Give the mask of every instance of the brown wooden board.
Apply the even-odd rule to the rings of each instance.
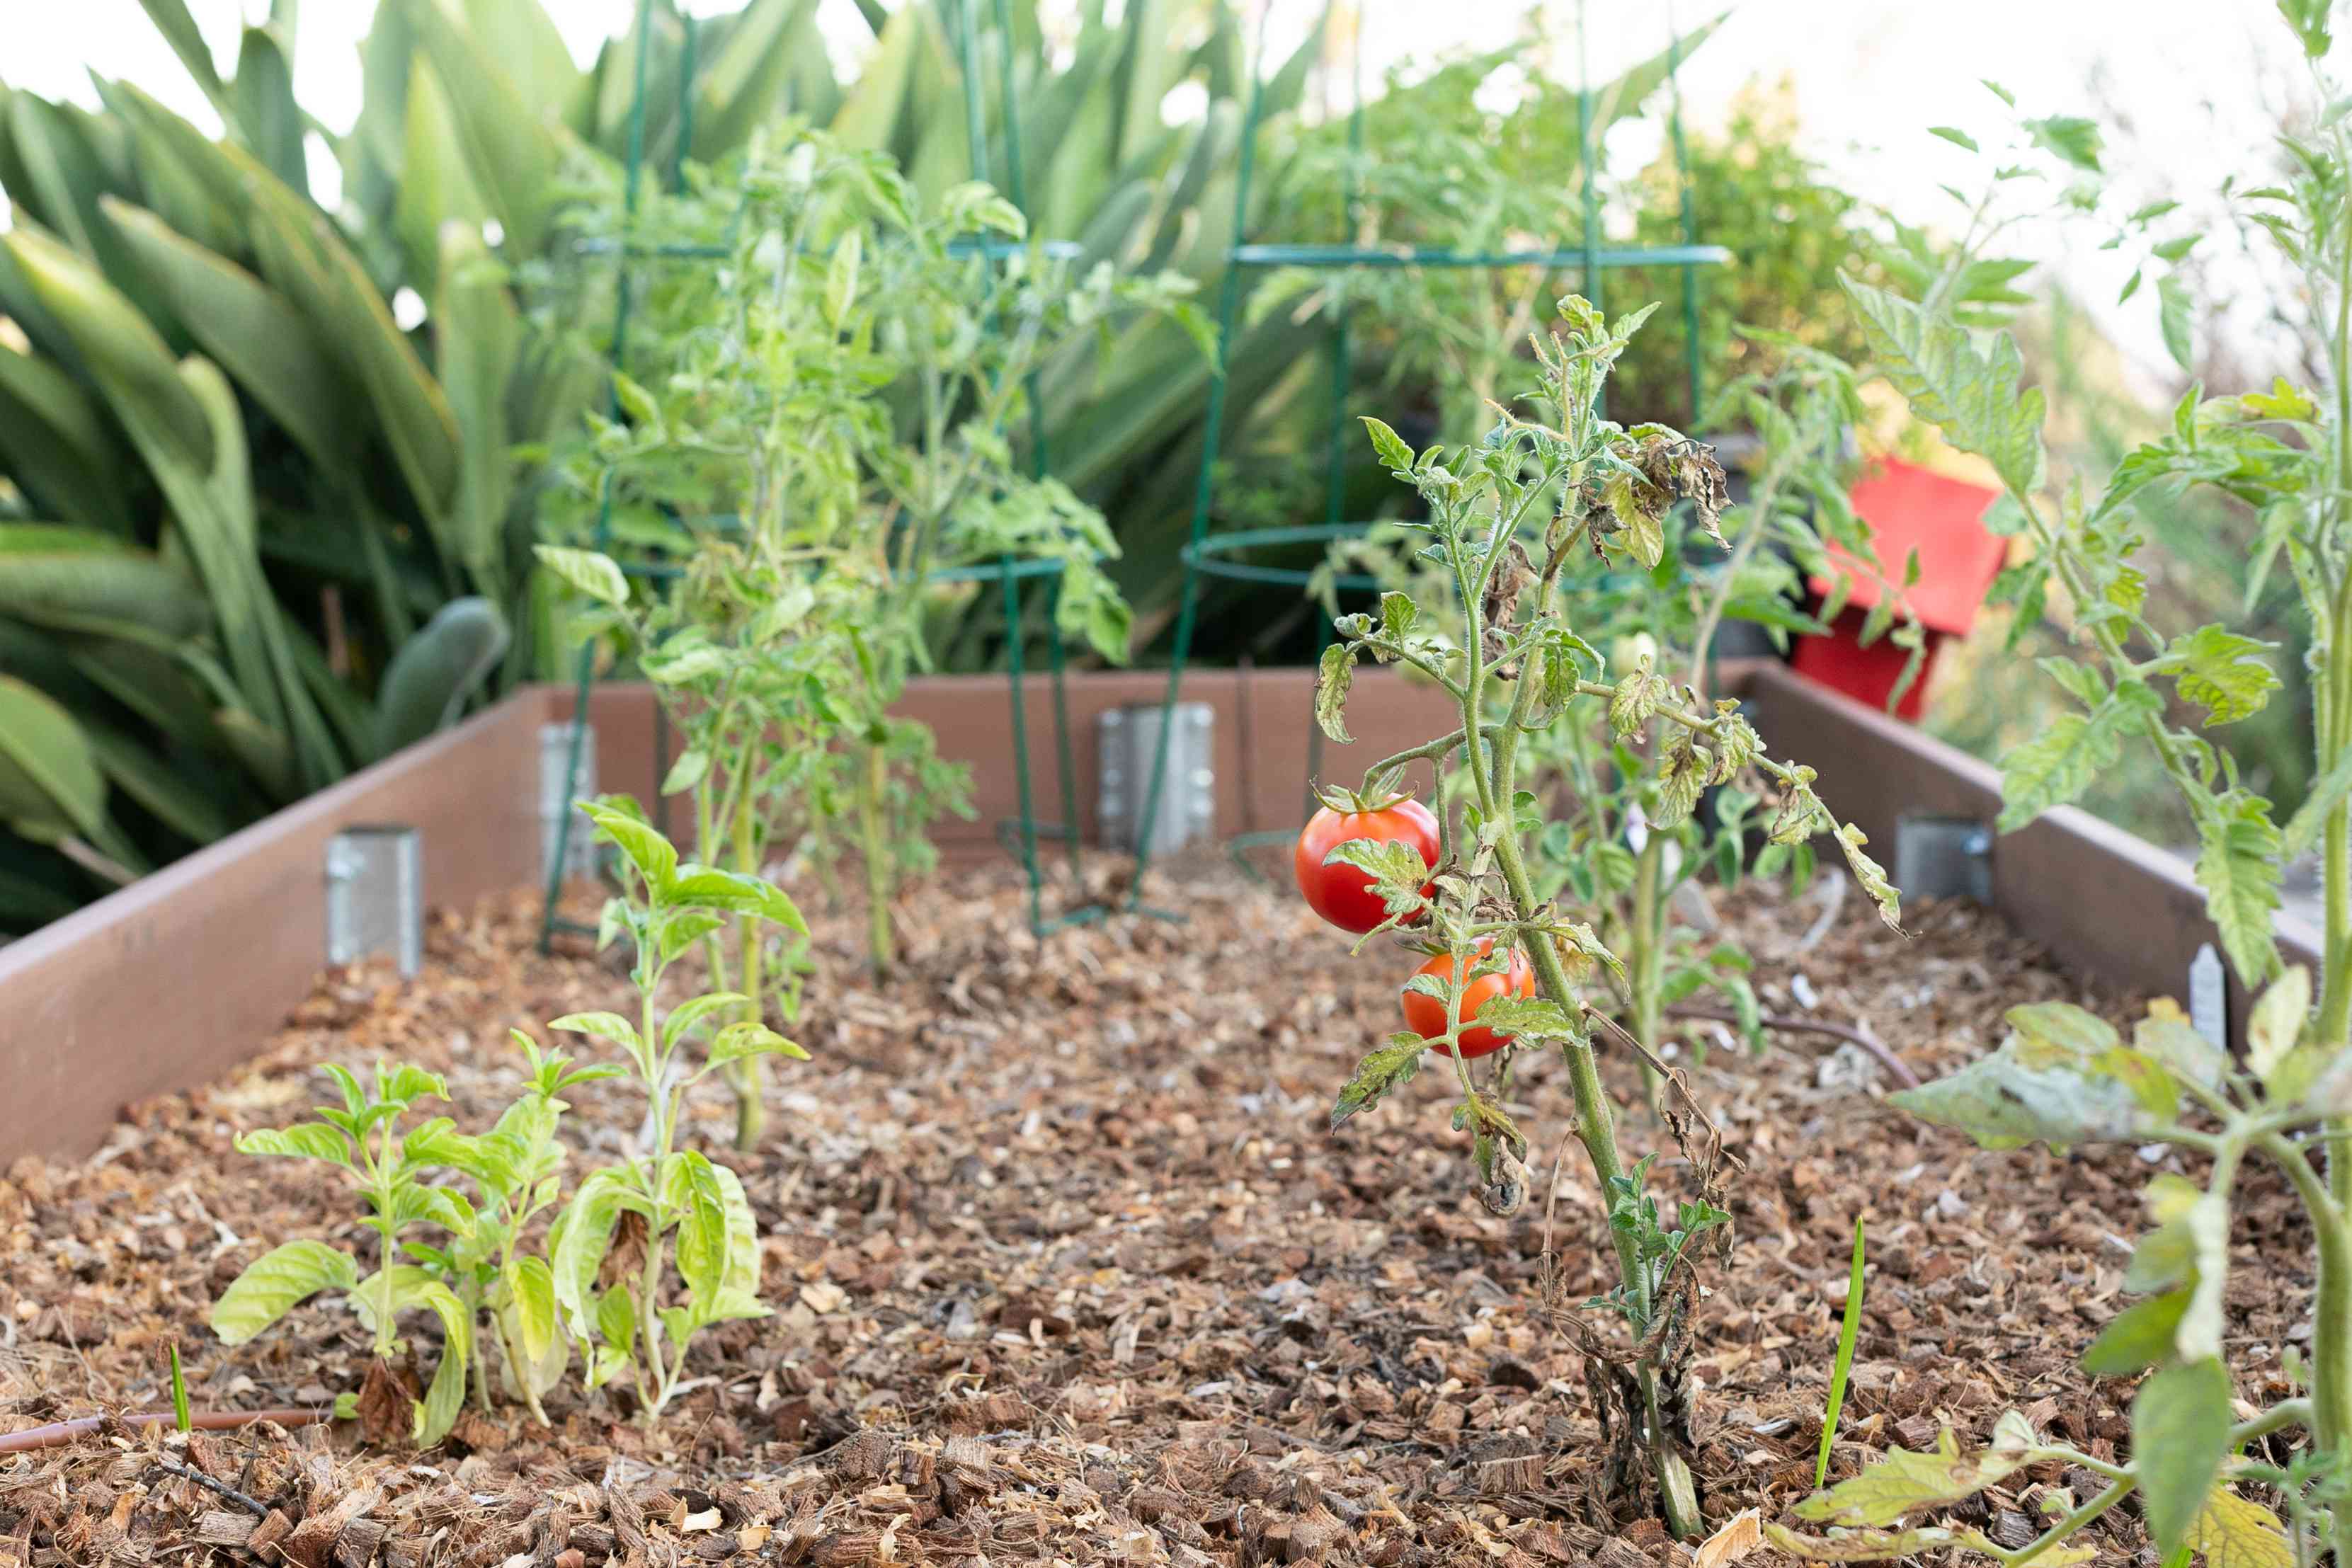
[[[324,848],[347,826],[398,822],[422,831],[426,902],[454,907],[539,876],[539,727],[571,714],[570,688],[537,687],[0,950],[0,1067],[10,1092],[0,1106],[0,1155],[85,1153],[128,1102],[205,1082],[254,1049],[307,991],[324,959]],[[2076,810],[2062,809],[1995,844],[1995,905],[2021,933],[2116,988],[2184,995],[2189,960],[2212,933],[2185,862]],[[1771,664],[1725,668],[1725,686],[1748,695],[1769,743],[1821,768],[1820,790],[1834,811],[1861,824],[1890,862],[1897,818],[1908,811],[1991,820],[1999,809],[1998,774],[1987,765]],[[1202,671],[1187,675],[1181,696],[1215,708],[1216,834],[1286,827],[1301,820],[1313,674],[1304,670]],[[972,766],[977,819],[942,823],[938,838],[948,860],[969,862],[997,855],[996,822],[1017,814],[1009,684],[1000,676],[919,679],[901,711],[934,726],[943,757]],[[1436,733],[1447,723],[1443,695],[1388,671],[1363,670],[1349,716],[1356,743],[1324,748],[1323,779],[1353,783],[1369,763]],[[609,685],[593,694],[600,786],[649,796],[656,779],[652,695],[646,686]],[[1072,675],[1067,696],[1081,829],[1092,842],[1097,805],[1097,722],[1108,707],[1161,698],[1165,674],[1139,670]],[[1057,821],[1061,798],[1048,680],[1036,675],[1024,685],[1036,816]],[[2317,944],[2307,928],[2280,923],[2290,958],[2309,961]],[[2247,1009],[2232,981],[2233,1026]]]
[[[2020,934],[2045,946],[2063,961],[2121,988],[2171,996],[2186,1004],[2189,968],[2200,944],[2219,941],[2187,861],[2074,807],[2062,807],[1993,841],[1993,905]],[[2001,810],[1999,769],[1890,716],[1774,665],[1762,665],[1746,685],[1759,730],[1775,755],[1796,757],[1821,770],[1816,788],[1829,809],[1869,835],[1872,854],[1892,870],[1897,821],[1906,815],[1972,818],[1991,824]],[[2277,924],[2288,962],[2316,963],[2319,937],[2301,922],[2282,918]],[[2249,999],[2233,974],[2230,981],[2231,1030],[2241,1038]]]
[[[536,814],[537,728],[547,708],[544,695],[528,691],[0,949],[0,1159],[28,1153],[79,1154],[95,1145],[124,1103],[205,1082],[254,1051],[309,989],[325,961],[325,854],[330,839],[343,827],[394,823],[421,830],[425,896],[429,904],[463,905],[536,876],[540,857]]]
[[[1180,700],[1210,704],[1214,713],[1215,832],[1221,836],[1297,825],[1303,818],[1315,673],[1305,669],[1197,670],[1184,678]],[[974,819],[940,821],[932,834],[945,860],[957,862],[1001,853],[995,824],[1019,816],[1016,770],[1012,767],[1012,686],[1004,677],[936,676],[914,680],[898,711],[931,726],[942,758],[971,768]],[[1323,747],[1322,777],[1330,783],[1353,784],[1370,764],[1456,724],[1448,697],[1426,682],[1408,682],[1394,671],[1368,669],[1359,672],[1348,716],[1353,745]],[[1104,712],[1130,704],[1158,704],[1168,691],[1165,672],[1118,671],[1071,675],[1066,685],[1070,741],[1083,841],[1092,844],[1098,835],[1098,724]],[[656,781],[653,696],[644,684],[596,687],[591,697],[600,788],[649,798]],[[1051,679],[1033,674],[1023,685],[1035,819],[1058,823],[1062,813],[1061,774],[1055,743]],[[570,688],[551,690],[551,716],[568,719],[575,706]],[[681,839],[691,835],[682,811],[672,825]]]

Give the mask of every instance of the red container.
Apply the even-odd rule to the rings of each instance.
[[[1866,647],[1860,637],[1868,612],[1886,591],[1896,591],[1925,629],[1927,658],[1919,675],[1895,711],[1899,717],[1915,722],[1922,713],[1934,658],[1944,640],[1968,632],[2006,558],[2006,541],[1985,528],[1981,519],[2000,492],[1892,458],[1877,459],[1851,490],[1851,505],[1874,530],[1873,545],[1886,590],[1864,570],[1827,633],[1797,639],[1792,666],[1809,678],[1884,710],[1909,656],[1884,635]],[[1920,558],[1920,580],[1906,591],[1898,588],[1914,549]],[[1827,594],[1833,578],[1817,574],[1809,583],[1815,594]],[[1851,559],[1833,548],[1832,559]]]

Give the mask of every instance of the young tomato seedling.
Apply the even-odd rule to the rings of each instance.
[[[625,797],[582,803],[601,835],[619,846],[625,862],[625,894],[607,903],[603,924],[606,940],[625,933],[635,945],[638,1016],[635,1020],[606,1011],[554,1019],[549,1027],[599,1037],[620,1047],[648,1103],[648,1149],[586,1176],[550,1234],[552,1297],[570,1330],[586,1347],[588,1385],[598,1388],[625,1373],[633,1379],[641,1416],[650,1426],[675,1393],[693,1334],[712,1323],[769,1315],[759,1297],[761,1254],[755,1219],[738,1176],[697,1151],[676,1147],[683,1098],[693,1082],[741,1061],[775,1054],[806,1061],[803,1049],[756,1021],[740,1019],[719,1029],[692,1072],[677,1059],[686,1039],[705,1019],[740,1009],[740,994],[716,990],[694,996],[663,1014],[657,1003],[665,975],[675,961],[728,919],[750,916],[806,934],[801,915],[785,894],[756,877],[680,862],[676,850]],[[625,1222],[643,1257],[606,1289],[599,1278]]]
[[[1333,1124],[1343,1123],[1414,1076],[1432,1047],[1450,1061],[1462,1093],[1454,1125],[1468,1130],[1489,1205],[1508,1213],[1527,1197],[1526,1139],[1471,1065],[1483,1052],[1505,1065],[1517,1047],[1558,1046],[1577,1108],[1576,1132],[1607,1201],[1620,1283],[1592,1304],[1625,1317],[1631,1334],[1612,1337],[1576,1320],[1620,1478],[1645,1456],[1670,1530],[1692,1539],[1703,1524],[1686,1458],[1689,1316],[1696,1293],[1692,1241],[1709,1231],[1726,1244],[1721,1143],[1676,1074],[1578,990],[1597,970],[1623,971],[1597,934],[1536,893],[1528,846],[1547,824],[1518,773],[1526,738],[1601,715],[1620,739],[1659,727],[1664,737],[1642,767],[1663,821],[1687,817],[1705,788],[1747,778],[1780,798],[1769,837],[1786,844],[1833,831],[1859,882],[1892,925],[1896,896],[1853,828],[1836,829],[1811,788],[1811,770],[1771,760],[1733,702],[1709,702],[1644,664],[1608,682],[1604,658],[1571,625],[1559,596],[1563,570],[1581,555],[1664,566],[1664,519],[1678,499],[1689,502],[1712,532],[1725,482],[1707,448],[1662,426],[1618,427],[1596,412],[1606,373],[1648,310],[1609,324],[1585,299],[1561,299],[1557,330],[1532,339],[1540,382],[1526,415],[1507,412],[1479,445],[1414,453],[1381,421],[1366,420],[1380,460],[1427,501],[1425,556],[1441,572],[1461,634],[1439,638],[1412,594],[1383,593],[1378,616],[1345,616],[1319,674],[1318,719],[1342,744],[1350,674],[1360,657],[1412,665],[1452,695],[1462,722],[1447,734],[1373,765],[1360,792],[1366,801],[1390,801],[1407,766],[1422,759],[1468,777],[1461,817],[1433,865],[1415,843],[1368,837],[1337,843],[1322,862],[1367,873],[1387,913],[1375,932],[1411,924],[1428,961],[1405,985],[1408,1027],[1367,1057],[1336,1102]],[[1643,1186],[1649,1161],[1625,1170],[1594,1046],[1596,1026],[1661,1075],[1667,1126],[1688,1158],[1695,1191],[1668,1224]]]
[[[462,1238],[475,1228],[473,1206],[452,1188],[425,1185],[419,1177],[434,1165],[412,1148],[399,1124],[417,1099],[447,1097],[442,1079],[414,1066],[378,1064],[370,1086],[339,1065],[325,1068],[342,1092],[342,1107],[320,1109],[320,1121],[241,1134],[236,1144],[241,1153],[315,1160],[344,1168],[359,1180],[368,1210],[363,1225],[377,1234],[378,1268],[363,1277],[353,1256],[312,1239],[285,1242],[248,1266],[215,1303],[210,1322],[225,1343],[247,1343],[311,1295],[329,1290],[342,1291],[373,1337],[373,1355],[386,1364],[403,1348],[394,1325],[403,1312],[426,1310],[440,1319],[446,1335],[442,1355],[425,1397],[415,1407],[412,1436],[420,1445],[434,1445],[448,1433],[463,1406],[473,1344],[473,1312],[446,1283],[425,1267],[397,1260],[416,1250],[407,1233],[424,1224]]]
[[[533,1220],[558,1203],[565,1151],[554,1134],[568,1103],[560,1094],[578,1083],[619,1076],[622,1070],[611,1064],[579,1068],[562,1052],[544,1052],[526,1033],[510,1031],[530,1068],[529,1088],[484,1135],[462,1134],[445,1118],[420,1125],[406,1140],[410,1157],[422,1165],[451,1168],[472,1177],[482,1194],[471,1225],[446,1249],[409,1248],[410,1253],[454,1290],[478,1324],[486,1320],[499,1354],[500,1375],[507,1392],[522,1401],[538,1421],[547,1420],[541,1401],[561,1380],[569,1362],[569,1346],[558,1322],[551,1270],[545,1259],[520,1250],[525,1232]],[[488,1375],[484,1358],[476,1356],[474,1387],[478,1405],[488,1406]]]

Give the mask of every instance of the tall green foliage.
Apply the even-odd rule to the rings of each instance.
[[[2128,1456],[2088,1455],[2041,1437],[2021,1414],[2004,1416],[1988,1449],[1963,1456],[1948,1432],[1933,1455],[1899,1451],[1795,1511],[1831,1531],[1818,1542],[1775,1533],[1805,1557],[1879,1561],[1958,1547],[2004,1563],[2089,1561],[2095,1550],[2073,1538],[2136,1493],[2158,1558],[2166,1562],[2311,1563],[2352,1545],[2352,152],[2325,0],[2283,0],[2278,8],[2309,61],[2311,120],[2282,140],[2285,178],[2235,193],[2250,242],[2276,253],[2320,309],[2322,384],[2180,399],[2168,431],[2126,454],[2101,485],[2047,493],[2044,392],[2023,384],[2015,339],[1975,330],[1956,306],[1972,272],[2011,266],[1983,255],[2019,217],[2047,210],[2054,188],[2061,214],[2095,219],[2116,246],[2142,260],[2126,298],[2151,275],[2158,325],[2184,369],[2191,357],[2186,291],[2173,269],[2204,238],[2163,202],[2106,214],[2100,127],[2075,116],[2021,119],[1985,137],[1985,195],[1967,202],[1964,246],[1916,293],[1845,283],[1880,370],[1948,441],[1990,462],[2007,493],[2006,518],[2033,547],[2000,586],[2025,619],[2063,614],[2079,653],[2039,661],[2070,708],[2004,759],[2002,825],[2013,828],[2076,796],[2128,748],[2153,756],[2180,794],[2197,834],[2196,878],[2231,966],[2256,1000],[2242,1058],[2201,1036],[2176,1005],[2159,998],[2126,1037],[2107,1021],[2063,1002],[2015,1008],[1999,1051],[1894,1103],[1991,1148],[2102,1142],[2174,1147],[2195,1174],[2156,1174],[2124,1287],[2137,1296],[2084,1352],[2086,1371],[2135,1379]],[[2263,519],[2255,580],[2273,568],[2292,575],[2311,636],[2315,783],[2291,817],[2256,792],[2205,733],[2261,714],[2282,690],[2273,646],[2218,621],[2184,629],[2160,622],[2140,559],[2143,507],[2208,486],[2255,507]],[[2294,1192],[2310,1224],[2311,1354],[2289,1360],[2284,1398],[2241,1405],[2229,1362],[2232,1218],[2242,1176],[2259,1163]],[[2053,1460],[2091,1472],[2100,1487],[2031,1542],[2008,1547],[1965,1525],[1906,1521]],[[2284,865],[2315,846],[2324,875],[2325,924],[2318,971],[2283,963],[2273,923]],[[1976,152],[1980,131],[1963,125],[1935,133]],[[2257,1288],[2296,1289],[2283,1273]]]
[[[928,201],[886,156],[789,129],[760,139],[739,167],[614,222],[614,245],[723,255],[721,265],[668,267],[649,292],[617,382],[618,418],[599,421],[564,464],[576,537],[601,520],[636,558],[665,552],[677,581],[656,604],[633,604],[621,565],[591,549],[547,547],[544,559],[606,613],[688,739],[665,789],[691,796],[704,852],[746,875],[758,871],[780,826],[824,861],[854,842],[865,869],[877,969],[892,964],[891,899],[904,879],[930,864],[925,829],[939,811],[966,810],[961,775],[938,763],[928,728],[892,714],[908,679],[928,661],[927,621],[942,598],[941,571],[1002,561],[1054,563],[1053,609],[1064,635],[1108,660],[1125,658],[1129,612],[1102,570],[1118,550],[1098,513],[1015,455],[1033,374],[1064,346],[1156,311],[1189,332],[1196,354],[1211,347],[1179,273],[1124,280],[1106,263],[1085,268],[1027,246],[1022,214],[985,183],[963,182]],[[713,967],[765,1008],[762,954],[747,925],[734,952],[713,941]]]
[[[1086,17],[1072,48],[1049,50],[1032,0],[992,1],[865,6],[877,37],[853,78],[838,75],[810,0],[758,0],[693,26],[666,0],[579,68],[540,0],[381,0],[362,47],[363,107],[341,136],[302,113],[291,92],[295,8],[242,33],[233,71],[215,60],[182,0],[144,0],[149,16],[225,125],[216,143],[131,84],[102,81],[96,112],[0,88],[0,179],[17,226],[1,258],[0,426],[0,674],[20,719],[0,759],[13,833],[0,860],[0,925],[26,927],[336,776],[451,712],[452,676],[552,674],[555,605],[531,559],[544,450],[598,393],[595,344],[608,308],[554,323],[518,310],[516,288],[577,260],[569,211],[583,189],[610,188],[629,142],[644,43],[643,150],[653,179],[740,152],[759,127],[798,114],[849,147],[894,156],[920,198],[934,201],[975,166],[964,113],[961,28],[977,24],[986,167],[1009,172],[1007,64],[1034,232],[1080,243],[1082,262],[1214,278],[1228,246],[1246,59],[1241,16],[1230,0],[1171,0]],[[1206,365],[1181,326],[1153,317],[1117,325],[1105,347],[1070,346],[1040,366],[1041,415],[1059,476],[1126,519],[1152,562],[1173,546],[1196,460]],[[1276,322],[1227,347],[1244,397],[1288,371],[1310,329]],[[1264,105],[1276,123],[1298,103],[1320,32],[1270,75]],[[1171,123],[1162,100],[1184,80],[1209,89],[1199,118]],[[323,211],[309,185],[330,156],[342,173],[342,210]],[[461,596],[486,608],[436,622],[436,610]],[[968,633],[941,645],[966,659],[989,644]],[[394,301],[423,311],[421,329],[396,325]]]
[[[14,218],[0,256],[0,663],[14,706],[38,720],[17,726],[0,924],[22,928],[447,722],[485,682],[529,669],[529,639],[511,635],[528,572],[532,507],[514,448],[574,418],[593,387],[593,363],[530,331],[483,226],[436,212],[428,254],[390,272],[370,265],[364,234],[320,209],[310,192],[309,124],[290,98],[291,18],[244,32],[234,75],[222,75],[178,0],[149,0],[149,11],[227,127],[216,141],[131,84],[101,80],[97,113],[0,90],[0,181]],[[393,295],[415,287],[430,325],[413,332],[395,322]],[[480,52],[464,37],[441,50],[454,63]]]

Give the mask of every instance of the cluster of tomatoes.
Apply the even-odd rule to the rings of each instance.
[[[1389,911],[1368,872],[1344,862],[1326,863],[1326,858],[1339,844],[1366,839],[1408,843],[1433,871],[1440,854],[1440,830],[1434,815],[1417,800],[1402,797],[1381,806],[1348,810],[1323,806],[1306,823],[1294,852],[1294,874],[1308,906],[1326,921],[1345,931],[1363,935],[1388,919]],[[1514,950],[1504,971],[1480,976],[1461,990],[1460,1015],[1472,1019],[1487,1001],[1500,995],[1533,996],[1535,979],[1524,955]],[[1400,993],[1406,1027],[1428,1040],[1443,1037],[1447,1031],[1447,1009],[1441,999],[1408,987]],[[1471,1027],[1459,1036],[1460,1055],[1473,1059],[1500,1049],[1511,1037],[1484,1027]],[[1442,975],[1457,983],[1463,971],[1454,955],[1442,953],[1428,958],[1415,975]],[[1491,950],[1491,937],[1479,942],[1480,956]]]

